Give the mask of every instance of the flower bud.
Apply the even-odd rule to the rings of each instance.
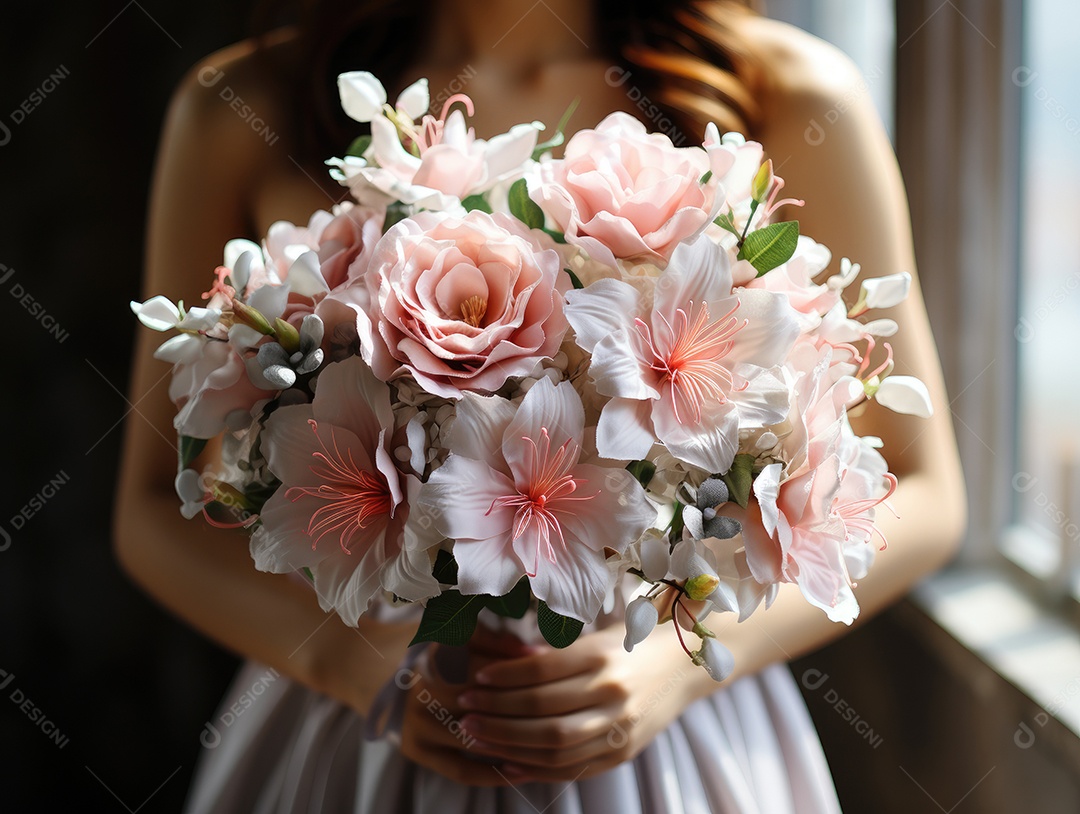
[[[624,647],[628,652],[632,651],[633,647],[645,639],[657,625],[658,619],[658,612],[654,604],[643,595],[632,600],[626,607],[625,618],[626,635],[624,639]]]
[[[751,192],[752,199],[759,204],[765,202],[772,186],[774,178],[772,161],[769,159],[762,164],[754,178],[752,183]]]
[[[729,677],[734,668],[734,658],[732,653],[715,639],[710,637],[703,640],[701,649],[692,654],[692,660],[695,665],[702,666],[711,677],[719,683]]]
[[[288,354],[294,353],[300,349],[300,333],[292,324],[279,317],[274,320],[274,333],[278,342]]]
[[[264,315],[256,309],[244,303],[238,299],[234,299],[232,305],[232,310],[236,320],[250,327],[256,331],[265,335],[272,335],[274,330]]]
[[[689,598],[695,601],[703,601],[709,597],[719,584],[719,578],[713,573],[705,572],[688,579],[684,587]]]

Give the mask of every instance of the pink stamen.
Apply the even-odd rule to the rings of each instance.
[[[565,510],[554,504],[590,500],[598,494],[584,495],[574,494],[588,481],[574,477],[571,471],[578,461],[580,449],[570,438],[553,452],[547,427],[541,429],[540,444],[528,437],[522,438],[530,452],[528,486],[516,494],[494,498],[485,515],[489,515],[495,508],[512,507],[516,509],[512,535],[514,541],[520,538],[531,525],[535,524],[537,529],[537,545],[531,570],[526,566],[527,576],[536,577],[542,547],[549,562],[556,563],[556,550],[551,537],[556,537],[564,550],[566,545],[561,524],[555,513]]]
[[[840,518],[844,523],[846,530],[851,529],[858,532],[860,536],[868,540],[875,534],[881,537],[883,543],[880,550],[887,548],[887,540],[884,534],[866,514],[870,510],[888,500],[894,493],[898,485],[898,479],[892,473],[886,472],[884,476],[889,486],[888,491],[881,497],[855,500],[848,503],[835,505],[831,512],[832,516]],[[845,532],[848,539],[854,536],[850,531]]]
[[[875,369],[866,375],[867,380],[872,379],[879,375],[893,364],[893,352],[890,344],[886,342],[882,344],[885,347],[887,355],[886,359]]]
[[[388,485],[383,475],[362,470],[354,461],[351,449],[342,454],[331,426],[332,450],[328,449],[318,433],[318,423],[310,418],[309,423],[322,449],[311,454],[321,463],[310,466],[311,470],[323,483],[316,487],[289,487],[284,495],[294,502],[302,496],[314,497],[328,502],[313,512],[307,531],[309,537],[316,535],[311,545],[314,550],[323,537],[332,532],[340,531],[340,545],[343,552],[350,553],[351,538],[358,532],[368,527],[381,516],[393,516],[394,508]]]
[[[692,300],[686,310],[677,308],[673,326],[661,313],[656,314],[666,334],[662,343],[660,335],[655,337],[647,324],[638,317],[634,324],[653,358],[650,367],[661,374],[661,384],[670,386],[676,420],[683,423],[680,407],[681,400],[692,410],[694,423],[700,423],[703,405],[709,400],[723,405],[735,387],[734,376],[722,361],[733,345],[733,336],[747,324],[747,320],[739,321],[734,315],[740,305],[739,301],[719,319],[710,321],[708,305],[702,302],[697,308]]]
[[[474,105],[470,97],[461,93],[451,95],[445,102],[439,119],[429,114],[424,116],[422,120],[420,132],[414,135],[413,139],[421,155],[429,148],[442,142],[445,126],[445,122],[453,105],[457,103],[463,104],[469,117],[474,116]]]
[[[800,207],[806,205],[804,200],[792,198],[787,198],[777,201],[776,199],[778,194],[785,184],[784,180],[778,176],[774,176],[774,185],[769,197],[762,215],[762,219],[766,220],[779,208],[786,205],[791,205]]]
[[[225,266],[218,266],[215,271],[216,278],[214,283],[208,291],[202,293],[202,299],[207,300],[216,294],[223,294],[230,302],[235,296],[235,289],[226,283],[226,279],[231,275],[231,269]]]

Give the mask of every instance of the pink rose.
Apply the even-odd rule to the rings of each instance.
[[[701,233],[717,215],[726,195],[721,180],[735,163],[735,149],[714,139],[705,147],[676,148],[665,134],[648,134],[643,124],[624,112],[611,113],[593,130],[581,130],[568,142],[564,158],[541,164],[541,183],[532,196],[565,234],[567,241],[584,249],[594,260],[614,266],[616,258],[632,262],[651,262],[665,266],[677,246]]]
[[[382,381],[408,372],[427,392],[447,398],[459,399],[464,391],[495,392],[509,377],[528,375],[539,361],[557,353],[568,326],[562,307],[570,279],[563,273],[559,255],[541,232],[531,231],[509,216],[473,211],[462,217],[426,211],[393,226],[376,246],[364,277],[329,296],[323,305],[348,306],[357,312],[357,326],[363,356]]]

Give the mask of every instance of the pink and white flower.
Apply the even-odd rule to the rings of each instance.
[[[793,431],[785,441],[788,464],[776,463],[766,466],[753,483],[754,500],[745,512],[734,506],[725,506],[724,513],[742,521],[747,562],[756,581],[763,583],[796,582],[808,601],[826,611],[831,620],[850,624],[859,613],[851,581],[864,575],[873,556],[874,508],[891,494],[896,484],[879,453],[852,432],[845,408],[863,396],[860,381],[847,376],[831,381],[827,352],[819,357],[819,363],[798,372],[794,391],[798,400]],[[805,362],[811,361],[808,355],[801,354]]]
[[[604,457],[623,460],[645,459],[657,438],[675,458],[714,473],[727,472],[737,451],[739,429],[761,427],[782,421],[788,410],[788,391],[777,366],[783,362],[799,331],[794,314],[785,296],[746,288],[732,292],[729,262],[724,251],[707,239],[680,245],[656,283],[651,304],[639,290],[620,280],[606,279],[567,294],[566,315],[575,331],[577,343],[592,355],[589,371],[598,392],[607,397],[597,428],[597,449]]]
[[[367,270],[362,277],[327,299],[355,310],[363,355],[384,382],[405,374],[411,375],[427,392],[446,398],[459,399],[464,391],[495,392],[509,377],[528,375],[540,361],[557,353],[567,328],[562,299],[570,284],[562,269],[558,252],[541,232],[529,230],[513,217],[474,211],[460,217],[426,211],[392,226],[376,247]]]
[[[458,415],[450,437],[451,454],[420,492],[420,505],[430,513],[439,532],[454,541],[454,554],[459,566],[458,590],[466,594],[506,595],[522,576],[528,575],[533,593],[558,613],[589,622],[595,618],[609,589],[612,573],[606,564],[605,549],[621,554],[655,521],[656,513],[636,480],[623,469],[580,463],[585,416],[579,396],[568,381],[557,385],[542,377],[528,392],[517,409],[506,399],[467,394],[458,406]]]
[[[252,535],[251,553],[259,570],[284,573],[310,568],[322,609],[336,610],[345,622],[353,626],[383,589],[410,600],[420,600],[439,593],[426,551],[430,544],[421,526],[412,521],[412,508],[420,487],[419,478],[392,457],[389,436],[395,427],[388,389],[358,357],[328,365],[321,374],[313,403],[278,408],[266,423],[262,441],[271,471],[282,483],[260,513],[261,524]]]
[[[363,157],[350,156],[330,161],[333,176],[348,186],[359,203],[384,208],[395,200],[418,209],[461,211],[460,201],[470,195],[483,193],[500,183],[520,177],[529,163],[543,125],[538,122],[520,124],[489,140],[478,139],[459,108],[451,112],[451,106],[460,102],[472,116],[472,101],[460,93],[446,100],[440,119],[427,114],[416,124],[429,105],[426,82],[414,84],[402,96],[393,112],[386,105],[386,93],[379,81],[365,72],[353,72],[338,78],[344,109],[356,120],[370,122],[372,141]]]
[[[676,148],[665,134],[647,133],[644,124],[626,113],[616,112],[606,117],[594,130],[581,130],[568,141],[563,159],[541,162],[539,184],[531,191],[536,202],[550,215],[569,243],[580,246],[595,260],[614,267],[616,259],[665,265],[679,245],[699,235],[713,221],[725,199],[724,176],[736,164],[735,149],[715,138],[705,147]]]

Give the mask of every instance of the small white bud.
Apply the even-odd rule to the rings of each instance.
[[[656,626],[658,621],[658,612],[654,604],[645,597],[641,596],[632,600],[626,607],[625,618],[626,635],[624,639],[624,647],[629,652],[649,635]]]
[[[710,637],[704,639],[700,650],[694,653],[692,660],[695,665],[704,667],[707,673],[717,682],[722,682],[731,675],[735,665],[733,654],[723,645],[714,638]]]

